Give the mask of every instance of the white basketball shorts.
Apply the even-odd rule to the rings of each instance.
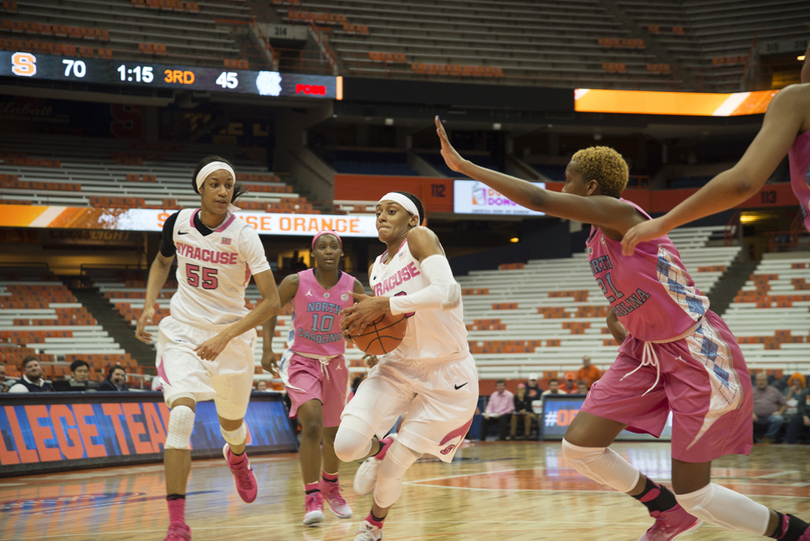
[[[384,357],[360,385],[355,395],[345,408],[341,418],[341,425],[371,437],[383,438],[402,414],[406,417],[398,431],[398,441],[415,452],[434,455],[445,462],[450,462],[469,428],[475,411],[478,399],[478,379],[473,357],[469,353],[459,360],[440,363],[422,362],[418,363],[408,360],[394,360]]]
[[[172,317],[166,317],[159,324],[159,335],[157,349],[157,374],[164,380],[163,389],[165,402],[171,408],[174,400],[181,397],[188,397],[198,402],[213,399],[219,416],[231,420],[241,420],[246,412],[252,387],[254,371],[254,360],[253,347],[257,335],[255,328],[232,340],[214,361],[201,360],[193,349],[218,333],[202,330],[178,321]]]

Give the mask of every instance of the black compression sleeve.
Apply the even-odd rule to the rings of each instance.
[[[176,253],[176,247],[173,240],[173,234],[174,228],[179,212],[176,212],[167,219],[164,224],[161,237],[160,252],[164,257],[173,257]]]

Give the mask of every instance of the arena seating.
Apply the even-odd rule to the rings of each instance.
[[[662,63],[656,55],[648,52],[625,24],[596,0],[578,0],[563,7],[547,2],[520,0],[496,4],[482,0],[455,1],[435,3],[386,2],[379,0],[341,0],[333,2],[303,0],[294,6],[276,4],[277,13],[285,22],[293,24],[301,20],[301,13],[336,15],[324,18],[331,32],[330,42],[338,57],[343,72],[351,75],[407,79],[442,78],[446,80],[481,79],[491,82],[553,86],[584,87],[670,89],[676,81],[670,76],[649,71],[646,65]],[[605,68],[612,64],[623,64],[619,74]]]
[[[692,84],[698,83],[697,90],[721,92],[739,91],[752,48],[756,41],[785,40],[807,40],[807,29],[804,23],[810,16],[810,4],[799,0],[775,0],[766,4],[749,2],[744,0],[685,0],[681,6],[666,1],[618,0],[618,4],[639,27],[647,32],[650,40],[662,46],[677,61],[676,66]]]
[[[17,12],[3,12],[2,18],[15,24],[14,34],[4,25],[0,25],[0,37],[39,43],[46,46],[56,44],[88,49],[83,56],[101,55],[101,48],[108,57],[130,60],[158,61],[169,64],[206,65],[222,68],[223,61],[244,59],[247,43],[245,31],[233,31],[247,28],[251,16],[248,0],[232,0],[208,2],[181,2],[165,0],[136,0],[117,2],[101,0],[84,0],[80,2],[62,2],[58,0],[16,0]],[[263,59],[259,54],[249,59],[259,68]],[[94,52],[92,45],[101,45]],[[40,52],[54,52],[44,48]]]
[[[7,374],[19,376],[22,359],[29,355],[38,356],[47,379],[59,378],[69,373],[69,365],[73,360],[86,359],[91,366],[91,379],[102,380],[109,365],[119,364],[126,367],[131,374],[143,374],[143,370],[107,333],[63,284],[44,267],[0,268],[0,362],[6,365]],[[133,375],[128,382],[134,384],[138,381]]]
[[[199,206],[199,196],[191,190],[191,174],[201,156],[217,152],[216,147],[203,145],[186,147],[170,144],[143,147],[127,145],[112,139],[101,139],[53,136],[45,139],[41,135],[0,135],[1,158],[4,162],[0,166],[0,200],[22,201],[42,205],[93,206],[124,208],[150,208],[167,209]],[[289,185],[246,158],[237,156],[234,160],[238,178],[250,191],[238,201],[241,209],[277,212],[317,213],[307,201],[294,193]]]
[[[591,273],[586,256],[583,252],[566,259],[533,260],[527,263],[508,264],[495,271],[476,271],[458,278],[464,296],[465,318],[470,333],[468,338],[482,379],[525,377],[531,372],[558,373],[578,369],[583,355],[590,355],[594,363],[604,370],[615,359],[616,345],[605,324],[608,306]],[[712,234],[722,232],[722,227],[676,229],[672,236],[684,263],[701,291],[709,293],[725,269],[737,256],[741,247],[705,246]]]
[[[803,373],[810,373],[810,359],[807,345],[810,340],[810,270],[807,255],[797,254],[766,254],[724,315],[724,319],[738,339],[749,367],[753,369],[781,369],[788,373],[799,371]]]
[[[370,149],[358,150],[336,149],[329,153],[335,156],[331,164],[338,173],[381,175],[417,176],[420,175],[408,165],[405,149]]]

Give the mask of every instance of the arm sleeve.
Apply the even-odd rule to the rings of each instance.
[[[168,217],[164,223],[164,224],[161,236],[160,249],[160,253],[165,257],[173,257],[176,253],[176,247],[173,238],[173,234],[175,225],[179,212],[177,212]]]
[[[240,253],[245,259],[252,274],[255,275],[271,269],[265,254],[265,251],[258,234],[252,227],[248,226],[243,228],[240,234]]]
[[[390,308],[393,315],[428,309],[450,310],[459,306],[461,299],[461,288],[454,278],[447,258],[439,254],[435,254],[424,259],[420,265],[423,273],[431,285],[413,294],[390,297]]]

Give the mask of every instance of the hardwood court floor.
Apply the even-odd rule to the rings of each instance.
[[[385,526],[385,541],[443,539],[464,541],[561,540],[636,541],[652,522],[643,507],[632,499],[586,479],[565,465],[558,442],[491,443],[464,445],[453,464],[445,465],[431,459],[420,461],[407,473],[402,495]],[[162,464],[149,465],[0,479],[0,540],[54,539],[59,540],[163,540],[168,522],[164,494]],[[352,541],[357,524],[367,515],[372,497],[357,498],[350,487],[357,464],[345,465],[342,471],[345,497],[355,510],[354,518],[341,521],[329,513],[321,528],[305,528],[300,524],[304,509],[297,455],[254,456],[252,463],[260,484],[258,501],[248,505],[241,502],[223,460],[194,461],[188,491],[187,518],[195,540]],[[810,519],[810,446],[755,446],[751,457],[729,457],[714,463],[714,481],[744,493],[769,506]],[[614,449],[656,480],[669,481],[669,444],[647,442],[615,444]],[[699,531],[683,539],[693,541],[750,540],[763,538],[706,525]]]

